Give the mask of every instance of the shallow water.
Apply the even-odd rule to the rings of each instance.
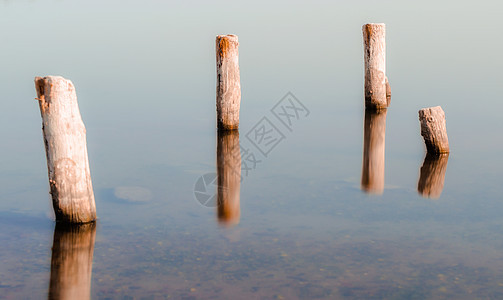
[[[503,46],[498,36],[500,3],[485,1],[475,4],[455,2],[408,4],[395,1],[381,2],[359,1],[349,4],[287,2],[243,4],[233,2],[197,3],[124,2],[0,1],[0,86],[1,92],[0,135],[4,141],[0,157],[0,299],[44,298],[77,290],[78,295],[95,299],[236,298],[266,299],[327,298],[390,299],[503,298],[503,230],[501,194],[501,129],[502,61],[497,50]],[[76,86],[81,113],[87,129],[88,150],[99,218],[95,229],[55,229],[48,192],[46,164],[33,77],[52,74],[70,78]],[[239,135],[219,135],[215,128],[215,72],[214,37],[225,32],[239,35],[242,97]],[[363,108],[363,59],[361,25],[367,22],[387,23],[387,73],[392,89],[391,105],[383,119],[366,115]],[[446,115],[451,154],[445,159],[426,158],[417,113],[420,108],[441,105]],[[290,98],[304,110],[288,125],[280,121],[274,109]],[[275,143],[265,146],[253,138],[262,124],[275,127]],[[218,184],[207,186],[208,203],[199,198],[197,181],[205,175]],[[365,168],[365,154],[378,153],[371,158],[378,168]],[[74,276],[79,284],[66,285],[62,279]],[[240,169],[240,181],[231,176]]]

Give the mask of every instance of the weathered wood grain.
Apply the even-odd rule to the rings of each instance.
[[[224,225],[234,225],[240,222],[240,193],[241,171],[241,156],[239,140],[239,130],[219,130],[217,138],[217,174],[218,178],[217,205],[218,221]]]
[[[391,90],[389,82],[387,76],[385,80],[386,88],[386,93],[387,107],[389,107],[391,99]]]
[[[442,192],[444,185],[445,176],[449,154],[447,153],[443,154],[427,153],[424,160],[423,164],[420,170],[420,175],[418,183],[418,193],[422,195],[423,197],[435,199],[439,198]]]
[[[425,108],[419,110],[419,119],[421,127],[421,134],[424,140],[428,153],[449,153],[449,143],[447,134],[446,127],[445,113],[439,105],[435,107]]]
[[[379,194],[383,193],[385,178],[385,141],[386,119],[387,110],[381,110],[379,111],[365,110],[364,135],[363,163],[361,185],[362,189],[368,193]]]
[[[86,142],[86,131],[79,111],[75,89],[71,81],[58,76],[35,77],[35,83],[42,120],[42,128],[47,160],[49,182],[55,216],[57,221],[76,223],[84,223],[94,221],[96,217],[96,211],[95,202],[91,179]]]
[[[364,56],[365,78],[364,88],[365,96],[365,105],[367,109],[383,109],[388,107],[391,94],[386,75],[386,57],[385,28],[385,24],[366,24],[362,26],[364,45]]]
[[[220,35],[216,37],[216,55],[217,77],[217,91],[216,96],[217,118],[217,124],[218,128],[228,130],[239,128],[239,117],[241,94],[238,45],[239,46],[237,35]]]
[[[54,234],[51,264],[51,270],[48,299],[66,299],[70,300],[77,299],[90,299],[93,255],[95,240],[96,226],[95,222],[83,224],[72,224],[58,222],[55,227]]]

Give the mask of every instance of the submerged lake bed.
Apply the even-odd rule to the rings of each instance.
[[[350,4],[287,2],[240,4],[223,1],[188,3],[129,2],[0,1],[1,89],[0,135],[4,141],[0,158],[0,299],[62,298],[131,299],[495,299],[503,298],[503,224],[501,138],[502,61],[497,55],[503,41],[495,38],[501,5],[494,1],[457,5],[453,2],[405,4],[395,1],[380,5],[361,0]],[[60,75],[73,81],[87,133],[87,144],[98,217],[94,226],[70,228],[55,223],[50,199],[40,115],[33,78],[48,75]],[[224,134],[216,129],[215,84],[215,36],[232,33],[238,35],[242,94],[239,130]],[[362,25],[371,22],[386,22],[386,71],[392,91],[391,104],[384,115],[365,113]],[[451,152],[447,157],[427,156],[420,132],[418,109],[440,105],[445,112]],[[295,105],[298,115],[285,121],[278,109]],[[273,131],[268,143],[257,139],[264,127]]]

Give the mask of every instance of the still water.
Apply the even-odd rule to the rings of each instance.
[[[503,293],[503,204],[501,198],[503,106],[499,22],[502,5],[495,1],[464,2],[456,1],[409,3],[394,1],[355,1],[347,3],[285,1],[244,3],[230,2],[88,1],[0,1],[0,137],[0,299],[74,298],[91,299],[302,299],[325,298],[372,299],[502,299]],[[70,228],[55,224],[52,218],[40,116],[33,81],[35,76],[60,75],[74,81],[87,134],[89,157],[99,219],[95,225]],[[220,133],[215,129],[215,35],[230,33],[239,35],[242,96],[240,132]],[[369,114],[363,110],[363,57],[361,25],[372,21],[387,24],[387,73],[392,89],[391,107],[383,114]],[[439,105],[445,110],[451,153],[447,156],[427,157],[419,130],[418,109]],[[277,110],[292,104],[299,109],[291,121],[282,119]],[[256,138],[262,128],[274,129],[267,143]]]

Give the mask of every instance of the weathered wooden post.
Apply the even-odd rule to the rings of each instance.
[[[217,145],[217,174],[218,178],[217,205],[217,213],[219,222],[224,225],[234,225],[240,222],[240,192],[241,170],[241,158],[239,140],[239,130],[218,130]]]
[[[436,106],[419,110],[419,119],[421,126],[421,134],[423,137],[428,153],[449,153],[449,144],[446,129],[445,113],[440,106]]]
[[[84,223],[94,221],[96,217],[95,202],[91,179],[86,142],[86,131],[79,111],[75,89],[71,81],[58,76],[50,76],[46,77],[35,77],[35,84],[43,123],[42,127],[47,161],[50,191],[57,222]]]
[[[443,154],[427,153],[424,160],[423,164],[420,170],[420,177],[418,183],[418,193],[422,195],[423,197],[435,199],[440,197],[444,186],[444,182],[449,153]]]
[[[84,224],[79,224],[57,223],[54,233],[52,252],[50,281],[48,299],[90,299],[93,255],[95,242],[96,224],[95,222]]]
[[[364,142],[363,161],[361,185],[362,189],[368,193],[380,194],[383,192],[385,179],[385,143],[386,115],[387,111],[385,110],[376,111],[366,110],[365,112],[364,135]]]
[[[217,117],[217,125],[219,129],[237,129],[239,125],[239,115],[241,95],[240,78],[239,64],[238,57],[239,57],[238,48],[239,44],[237,35],[220,35],[216,37],[216,55],[217,77],[217,91],[216,95]]]
[[[386,57],[385,28],[385,24],[379,23],[381,24],[366,24],[362,26],[364,45],[365,85],[364,83],[365,101],[365,107],[368,109],[372,109],[377,110],[387,108],[390,102],[391,92],[386,75]]]

